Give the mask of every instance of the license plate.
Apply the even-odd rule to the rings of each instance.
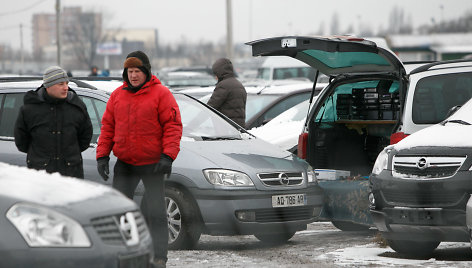
[[[287,195],[280,195],[272,196],[272,207],[285,207],[298,206],[302,206],[306,205],[306,195],[304,194],[291,194]]]

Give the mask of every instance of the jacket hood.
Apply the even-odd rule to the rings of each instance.
[[[224,58],[220,58],[222,59],[219,59],[213,64],[212,69],[213,73],[217,76],[218,80],[220,81],[228,77],[234,77],[234,71],[232,62],[228,59]]]

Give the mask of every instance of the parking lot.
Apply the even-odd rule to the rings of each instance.
[[[472,260],[472,253],[468,243],[442,243],[430,259],[409,259],[401,256],[388,247],[381,247],[376,241],[376,230],[372,229],[367,232],[344,232],[337,229],[330,223],[324,222],[308,224],[308,230],[298,232],[287,244],[275,246],[262,243],[252,236],[221,237],[202,235],[199,245],[193,250],[169,251],[167,267],[304,267],[469,267]]]

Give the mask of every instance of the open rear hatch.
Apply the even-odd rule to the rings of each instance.
[[[277,37],[253,41],[245,44],[252,46],[252,52],[253,56],[280,56],[285,55],[302,61],[330,77],[352,73],[389,73],[396,72],[400,74],[405,72],[403,65],[393,52],[386,48],[378,47],[374,42],[360,38],[356,38],[345,36],[311,37],[287,36],[285,37]]]

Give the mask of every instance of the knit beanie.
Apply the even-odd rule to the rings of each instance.
[[[147,77],[146,81],[149,81],[151,78],[151,67],[149,59],[145,53],[141,51],[135,51],[128,54],[124,63],[124,68],[123,73],[122,75],[124,80],[129,84],[128,76],[127,73],[127,69],[131,67],[135,67],[138,68],[147,75]]]
[[[56,84],[63,82],[69,82],[69,79],[67,74],[65,70],[58,66],[51,66],[45,70],[43,77],[43,85],[47,88],[48,88]]]

